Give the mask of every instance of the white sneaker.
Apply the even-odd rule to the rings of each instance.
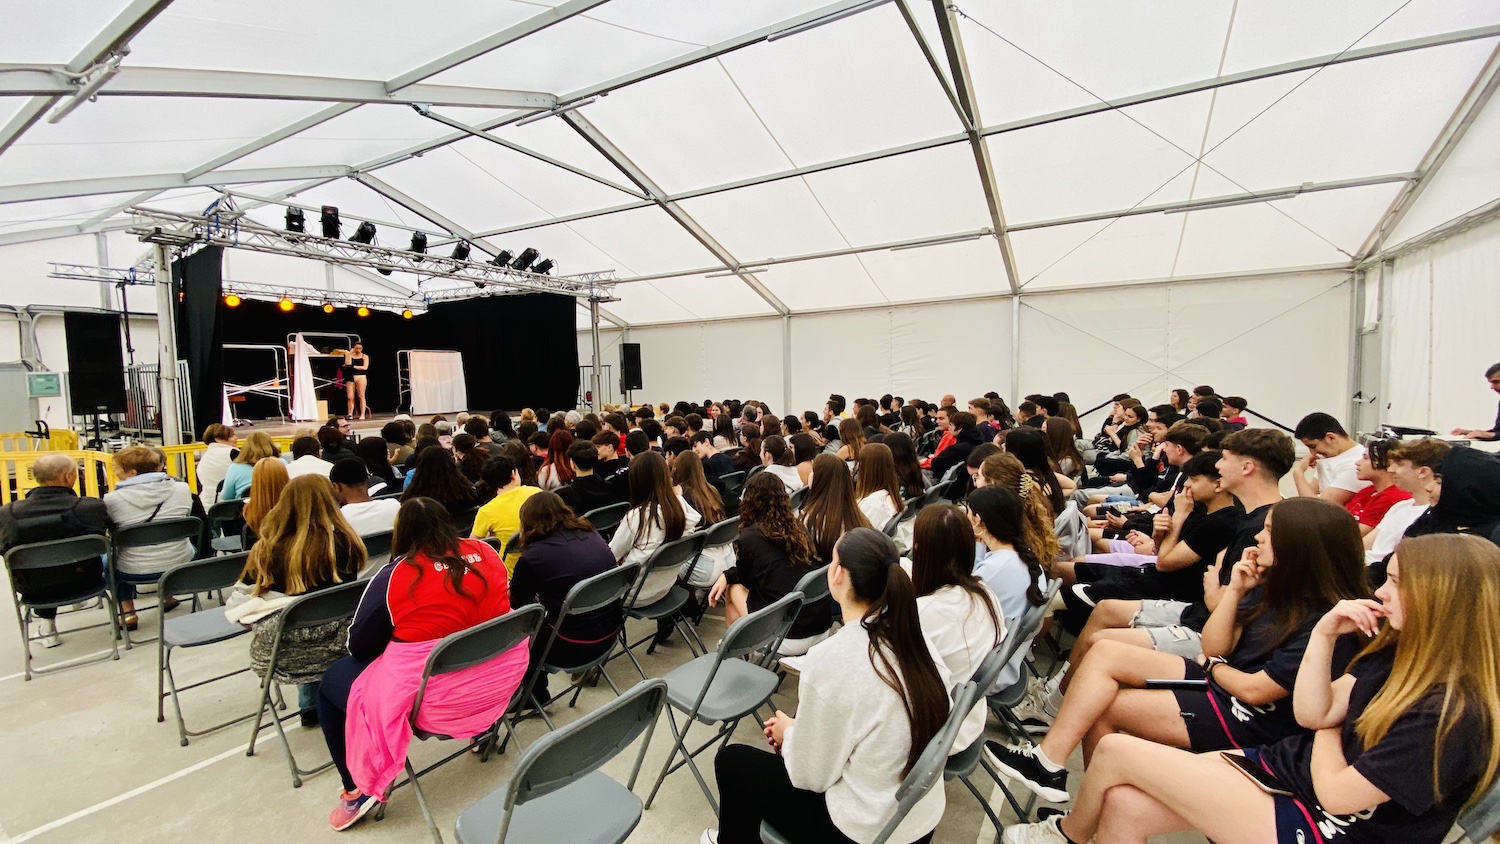
[[[700,836],[700,844],[718,844],[718,833],[717,829],[705,829]]]
[[[1026,733],[1033,736],[1044,735],[1049,731],[1055,717],[1055,712],[1049,712],[1039,697],[1028,696],[1014,708],[1013,713],[1020,722]]]
[[[1066,672],[1060,672],[1045,683],[1042,694],[1038,699],[1044,709],[1051,712],[1054,716],[1061,707],[1064,696],[1061,686]]]
[[[34,624],[33,639],[39,641],[44,648],[57,648],[61,643],[57,630],[55,619],[38,619]]]
[[[1070,844],[1069,840],[1061,831],[1058,825],[1061,817],[1053,817],[1039,823],[1011,825],[1005,829],[1002,838],[1003,844]]]

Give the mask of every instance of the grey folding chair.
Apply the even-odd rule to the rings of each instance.
[[[636,827],[643,813],[641,801],[632,791],[668,691],[661,679],[641,682],[608,704],[539,739],[522,756],[507,783],[461,813],[454,827],[459,844],[553,844],[557,842],[589,842],[593,844],[621,844]],[[638,739],[642,739],[628,785],[622,786],[598,770]]]
[[[368,582],[363,580],[356,580],[300,596],[282,610],[276,637],[270,653],[246,755],[254,756],[259,731],[265,726],[261,717],[272,704],[273,688],[279,697],[279,686],[276,678],[281,647],[288,631],[309,628],[350,618],[354,615]],[[322,772],[333,765],[331,760],[309,770],[299,768],[281,723],[286,716],[278,716],[273,707],[271,721],[280,739],[292,777],[294,789],[302,786],[302,777]]]
[[[88,660],[66,660],[50,666],[34,667],[31,643],[40,639],[31,635],[30,628],[34,609],[57,609],[101,597],[107,608],[108,621],[58,632],[68,634],[108,626],[112,632],[110,659],[119,659],[120,626],[112,591],[112,582],[102,561],[109,550],[109,542],[105,537],[97,535],[82,536],[20,545],[10,549],[4,556],[10,576],[17,618],[23,640],[24,655],[23,676],[28,681],[36,674],[49,673],[67,666],[90,663],[104,659],[104,655]],[[101,566],[99,583],[96,587],[79,590],[76,594],[57,596],[48,601],[24,601],[19,590],[15,588],[16,575],[23,572],[29,575],[74,568],[80,564]]]
[[[871,844],[885,844],[918,801],[942,781],[945,764],[965,715],[977,702],[982,690],[972,682],[966,682],[955,691],[948,716],[943,726],[923,750],[916,763],[904,778],[896,791],[896,803],[893,814],[883,824]],[[789,840],[767,822],[763,822],[760,828],[761,841],[765,844],[790,844]]]
[[[1500,783],[1495,783],[1479,801],[1458,819],[1458,825],[1464,832],[1467,839],[1475,844],[1486,844],[1500,829]]]
[[[903,510],[889,519],[882,528],[882,532],[893,538],[897,535],[900,524],[915,518],[921,504],[922,498],[905,499]]]
[[[949,489],[953,485],[953,480],[944,480],[936,483],[929,487],[922,497],[921,506],[924,507],[936,503],[944,499]]]
[[[689,570],[696,570],[704,552],[711,548],[722,546],[734,542],[738,535],[740,517],[735,515],[709,526],[703,532],[703,545]],[[707,608],[707,589],[699,587],[690,591],[691,602],[690,615],[695,625],[699,624]]]
[[[372,574],[377,571],[390,561],[393,544],[393,531],[385,531],[360,536],[365,546],[367,558],[366,570]]]
[[[736,620],[726,632],[716,652],[698,657],[665,675],[669,708],[667,712],[674,745],[646,801],[647,809],[667,776],[685,764],[689,767],[716,815],[719,807],[693,758],[717,743],[727,744],[739,722],[767,701],[779,686],[781,679],[776,673],[760,665],[739,658],[759,651],[773,652],[787,634],[802,604],[802,593],[793,592],[764,608]],[[713,738],[690,752],[686,744],[687,735],[695,721],[721,724]],[[673,710],[684,713],[680,732]],[[680,751],[683,760],[674,765]]]
[[[692,597],[687,589],[675,582],[665,595],[648,605],[636,605],[641,593],[654,574],[663,579],[670,577],[697,558],[704,546],[705,533],[693,532],[673,541],[662,543],[644,563],[626,603],[626,611],[629,618],[652,621],[669,619],[684,637],[695,658],[706,651],[693,626],[687,619],[686,608]],[[620,641],[624,653],[635,666],[643,679],[647,679],[643,668],[632,651],[648,641],[647,654],[654,653],[656,630],[632,644],[628,639],[628,632],[622,629]]]
[[[1020,741],[1028,738],[1023,725],[1013,712],[1014,708],[1021,703],[1025,696],[1027,685],[1027,680],[1024,671],[1010,687],[993,694],[986,691],[988,708],[1000,719],[1003,726]],[[1061,580],[1056,579],[1049,581],[1042,603],[1033,607],[1016,623],[1017,651],[1029,648],[1043,624],[1046,609],[1061,586]]]
[[[541,604],[532,603],[504,615],[446,637],[437,644],[429,654],[408,719],[415,738],[420,740],[435,739],[445,740],[476,738],[484,745],[492,741],[501,725],[508,729],[503,707],[495,724],[478,737],[448,735],[428,732],[418,727],[418,719],[428,685],[432,678],[478,666],[500,657],[515,647],[522,646],[537,633],[546,614]],[[408,754],[404,764],[408,780],[399,784],[394,783],[387,789],[386,798],[400,785],[410,782],[435,843],[442,844],[442,838],[420,784],[419,777],[467,753],[467,745],[419,771],[414,767]],[[387,802],[382,802],[376,813],[377,819],[383,817]],[[523,681],[505,704],[516,701]]]
[[[746,482],[765,470],[766,468],[765,464],[760,464],[752,467],[746,474]]]
[[[121,551],[180,542],[187,539],[191,547],[188,560],[198,557],[197,544],[203,531],[203,523],[195,517],[186,517],[156,520],[114,529],[111,534],[110,568],[117,592],[120,582],[126,582],[137,585],[157,583],[162,573],[138,575],[121,572],[118,563]],[[138,611],[144,609],[160,608],[163,601],[169,596],[158,588],[158,602],[155,606],[137,607]],[[130,631],[122,626],[126,650],[132,649],[133,643]],[[151,639],[142,639],[139,643],[148,644]]]
[[[789,494],[789,502],[790,506],[793,511],[800,511],[800,509],[810,493],[810,487],[805,486]]]
[[[201,736],[256,716],[250,713],[201,730],[190,730],[186,725],[178,693],[251,670],[247,666],[184,686],[178,687],[170,662],[173,649],[201,647],[233,639],[250,632],[250,628],[226,618],[224,606],[197,610],[197,595],[231,587],[240,579],[248,552],[181,563],[163,573],[157,583],[160,596],[192,595],[195,611],[183,616],[170,619],[161,614],[158,632],[157,679],[158,723],[165,721],[164,702],[169,696],[173,704],[181,746],[188,746],[190,737]]]
[[[460,536],[467,536],[471,534],[478,512],[477,506],[458,514],[451,516],[456,530]]]
[[[236,553],[245,550],[240,529],[243,510],[247,499],[230,499],[216,502],[206,513],[212,550],[218,553]]]
[[[500,552],[502,559],[509,557],[514,552],[519,552],[521,543],[520,540],[521,535],[519,530],[512,533],[505,542]]]
[[[722,475],[719,479],[727,491],[736,498],[740,497],[747,479],[747,472],[736,471]]]
[[[606,541],[610,540],[630,507],[629,503],[624,502],[593,509],[582,515]]]

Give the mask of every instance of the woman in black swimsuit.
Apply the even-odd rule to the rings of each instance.
[[[367,373],[369,366],[369,359],[363,352],[362,344],[356,342],[350,350],[345,352],[344,363],[342,367],[348,402],[348,415],[352,418],[368,418],[370,414],[366,399]]]

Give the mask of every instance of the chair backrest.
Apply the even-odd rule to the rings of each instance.
[[[724,488],[734,496],[738,498],[747,480],[747,473],[742,471],[735,471],[720,476],[719,479]]]
[[[805,486],[789,494],[789,500],[790,505],[793,510],[800,510],[810,492],[810,487]]]
[[[506,787],[504,806],[505,814],[497,841],[504,841],[512,810],[515,806],[550,794],[596,771],[644,734],[639,757],[643,757],[666,697],[667,686],[661,679],[642,681],[603,706],[552,732],[547,733],[526,749]]]
[[[452,516],[452,518],[459,536],[468,536],[472,531],[478,512],[479,507],[474,507]]]
[[[397,489],[391,492],[386,492],[371,496],[371,500],[385,500],[394,499],[399,500],[404,493],[404,489]]]
[[[643,564],[634,589],[630,596],[630,602],[633,606],[652,572],[664,569],[676,569],[695,561],[705,546],[706,533],[700,531],[685,534],[677,540],[662,543],[648,558]]]
[[[751,468],[746,474],[745,480],[747,481],[765,470],[766,468],[765,464],[760,464]]]
[[[934,504],[943,499],[950,486],[952,485],[952,481],[941,481],[931,486],[923,495],[920,506],[924,507],[929,505]]]
[[[215,503],[206,513],[206,518],[211,528],[217,528],[220,524],[233,521],[241,517],[244,508],[246,504],[246,498],[222,500]]]
[[[1464,830],[1465,836],[1469,841],[1479,844],[1486,842],[1500,830],[1500,781],[1496,781],[1478,802],[1458,819],[1458,825]]]
[[[582,515],[602,536],[608,538],[619,525],[630,508],[628,501],[593,509]]]
[[[356,580],[306,594],[295,599],[283,610],[280,628],[281,632],[312,627],[352,617],[369,581]]]
[[[760,610],[751,613],[735,621],[727,630],[720,644],[718,653],[720,660],[739,657],[763,648],[773,648],[779,644],[790,629],[804,601],[803,593],[794,591]]]
[[[115,550],[164,544],[187,539],[196,544],[202,532],[202,522],[196,517],[189,516],[185,517],[155,520],[117,528],[111,531],[111,542]]]
[[[578,582],[570,589],[560,610],[560,617],[591,612],[623,600],[634,584],[640,571],[640,565],[635,563],[624,563],[611,569]]]
[[[410,725],[415,729],[429,680],[433,677],[466,669],[489,662],[536,635],[545,617],[545,609],[537,602],[515,609],[499,617],[447,636],[438,643],[429,654],[409,716]]]
[[[803,594],[803,606],[812,605],[827,599],[830,594],[830,588],[827,577],[829,566],[825,565],[808,572],[801,577],[794,590]]]
[[[78,563],[102,558],[109,550],[109,542],[103,535],[92,534],[81,536],[13,546],[4,556],[7,567],[13,572],[22,571],[36,571],[74,565]]]
[[[726,544],[735,540],[738,534],[740,519],[737,515],[711,525],[703,534],[704,538],[703,544],[705,548],[714,547]]]
[[[158,582],[158,591],[165,596],[203,592],[231,587],[239,581],[248,558],[248,551],[235,554],[215,557],[187,562],[171,567],[162,574]]]
[[[392,552],[393,544],[393,531],[383,531],[360,536],[366,550],[367,560],[376,561],[378,557],[388,560]]]
[[[965,682],[954,694],[949,713],[942,727],[924,749],[916,763],[903,779],[896,791],[896,808],[891,818],[887,820],[874,840],[876,844],[886,842],[914,805],[942,780],[945,767],[960,726],[979,699],[979,687],[972,682]]]
[[[506,541],[500,553],[502,557],[509,557],[512,552],[519,552],[521,543],[520,544],[521,532],[518,530],[511,534]]]

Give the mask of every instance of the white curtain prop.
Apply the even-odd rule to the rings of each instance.
[[[467,406],[467,394],[461,354],[454,351],[436,351],[414,350],[409,353],[409,369],[411,389],[411,405],[413,415],[444,413],[466,410]]]
[[[293,343],[291,414],[294,421],[315,421],[317,417],[317,400],[311,365],[310,357],[314,352],[313,347],[304,340],[302,333],[297,333],[294,338]]]

